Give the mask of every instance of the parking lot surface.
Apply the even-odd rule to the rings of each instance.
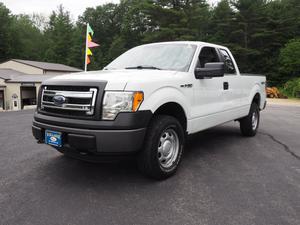
[[[107,164],[93,164],[66,158],[50,147],[37,144],[31,133],[32,111],[8,112],[0,112],[0,225],[62,224],[66,225],[87,224],[180,224],[240,224],[244,225],[251,224],[300,224],[300,107],[271,105],[262,113],[259,133],[253,138],[245,138],[240,135],[238,123],[232,122],[213,128],[190,137],[188,142],[183,160],[177,174],[168,180],[159,182],[144,177],[138,172],[133,160]]]

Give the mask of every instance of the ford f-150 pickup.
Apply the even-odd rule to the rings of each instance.
[[[76,73],[55,77],[44,82],[39,90],[38,105],[34,117],[32,128],[33,134],[39,143],[47,143],[66,155],[88,161],[96,161],[108,156],[118,156],[131,154],[136,157],[139,168],[143,173],[156,179],[165,179],[175,173],[181,160],[187,135],[192,134],[234,120],[239,122],[242,136],[254,137],[259,126],[260,112],[266,105],[266,96],[265,92],[266,78],[262,76],[247,74],[241,74],[234,58],[229,49],[223,46],[201,42],[166,42],[142,45],[129,50],[114,60],[101,71]]]

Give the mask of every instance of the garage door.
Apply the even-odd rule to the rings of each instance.
[[[21,87],[21,107],[23,110],[24,106],[31,105],[36,105],[36,87]]]
[[[0,90],[0,109],[4,109],[4,91],[2,90]]]

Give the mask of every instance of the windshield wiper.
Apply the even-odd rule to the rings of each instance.
[[[160,68],[152,66],[136,66],[132,67],[127,67],[124,69],[141,69],[139,70],[145,69],[149,69],[162,70]]]

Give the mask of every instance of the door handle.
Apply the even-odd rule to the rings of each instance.
[[[229,83],[227,82],[223,82],[223,88],[224,90],[228,90],[229,88]]]

